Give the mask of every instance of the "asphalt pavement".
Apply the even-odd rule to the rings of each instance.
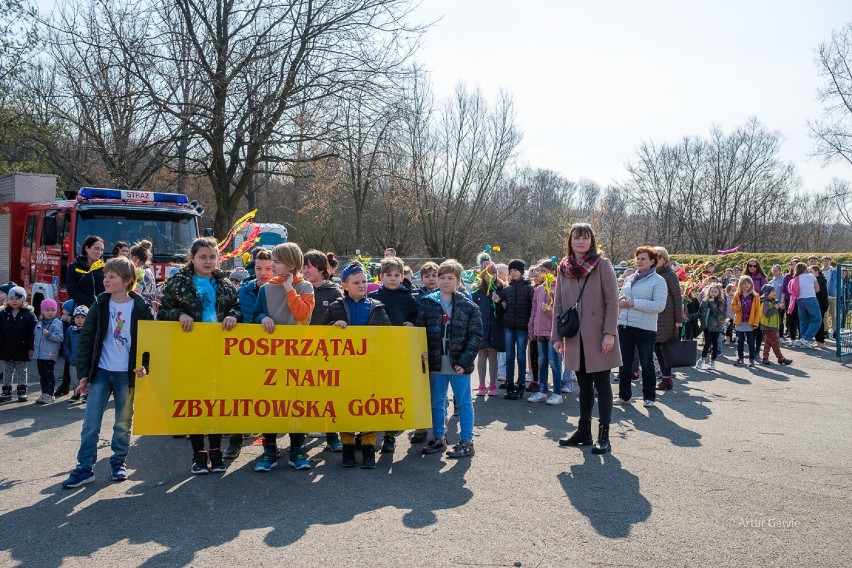
[[[402,435],[395,453],[380,455],[377,470],[342,469],[339,455],[323,450],[323,439],[307,439],[311,471],[296,471],[281,460],[277,469],[263,474],[252,470],[262,448],[248,444],[225,474],[190,475],[190,442],[169,437],[134,437],[128,459],[129,479],[121,484],[110,481],[108,459],[112,422],[111,405],[105,417],[94,483],[70,491],[59,486],[75,463],[84,408],[63,398],[48,406],[36,406],[38,379],[34,364],[30,370],[30,402],[0,404],[0,566],[328,566],[715,566],[850,566],[845,533],[852,519],[852,372],[828,351],[784,351],[795,360],[792,367],[733,368],[732,347],[726,347],[717,372],[688,369],[677,374],[674,390],[659,395],[657,408],[643,408],[641,403],[613,409],[612,453],[597,457],[587,448],[561,448],[556,441],[575,429],[579,406],[574,394],[561,406],[475,397],[475,457],[455,461],[439,455],[425,456]],[[450,442],[457,440],[455,419],[450,421]]]

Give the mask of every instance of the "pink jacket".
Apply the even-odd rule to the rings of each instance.
[[[530,319],[528,325],[528,332],[530,337],[535,337],[550,338],[553,326],[553,293],[548,295],[543,284],[538,286],[534,290],[533,302]]]

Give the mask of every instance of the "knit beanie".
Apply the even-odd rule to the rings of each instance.
[[[62,308],[63,312],[67,312],[70,314],[74,309],[74,301],[72,300],[67,300],[62,304]]]
[[[77,315],[87,316],[89,309],[85,305],[81,305],[74,309],[73,314],[74,317],[79,316]]]
[[[43,311],[47,309],[51,309],[56,310],[58,309],[58,305],[56,301],[52,299],[43,299],[40,305],[40,311],[44,312]]]
[[[16,283],[10,281],[0,287],[0,292],[2,292],[8,295],[10,290],[17,285],[16,284]]]
[[[525,271],[525,261],[518,259],[514,259],[509,262],[508,267],[510,271],[514,269],[519,271],[522,275]]]
[[[26,290],[22,287],[18,286],[13,286],[6,295],[11,298],[17,298],[22,300],[26,300],[27,296]]]

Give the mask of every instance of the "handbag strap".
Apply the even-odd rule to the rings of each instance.
[[[589,272],[585,278],[584,282],[579,295],[575,303],[574,308],[578,307],[586,286],[587,285],[590,274]]]

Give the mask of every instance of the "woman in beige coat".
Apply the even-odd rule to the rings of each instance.
[[[557,352],[564,353],[565,368],[575,371],[580,391],[580,415],[578,428],[571,437],[558,441],[563,446],[592,445],[591,416],[596,389],[598,394],[599,424],[598,439],[591,452],[598,454],[610,452],[609,431],[613,402],[610,378],[611,369],[621,365],[621,355],[617,338],[618,294],[616,277],[610,261],[598,253],[593,232],[589,224],[573,224],[570,231],[567,256],[560,262],[554,301],[554,314],[558,314],[577,303],[582,287],[586,286],[578,307],[580,325],[578,333],[573,338],[564,338],[559,335],[555,316],[552,336]]]

